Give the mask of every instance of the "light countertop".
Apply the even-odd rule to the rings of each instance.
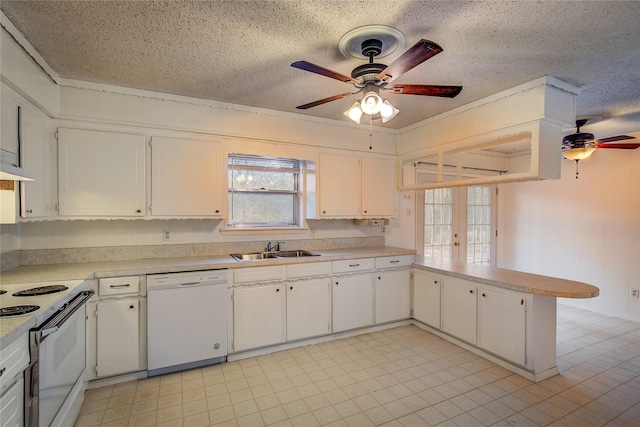
[[[579,298],[596,297],[600,293],[597,287],[579,282],[502,269],[439,260],[417,255],[414,250],[383,246],[376,247],[346,248],[312,251],[322,256],[295,258],[280,258],[250,261],[237,261],[229,255],[147,259],[24,266],[3,272],[0,278],[2,284],[38,283],[51,281],[82,280],[134,275],[142,275],[230,268],[244,268],[260,266],[329,261],[377,257],[407,255],[415,255],[414,267],[450,276],[521,292],[556,297]],[[23,333],[35,324],[35,320],[27,315],[0,319],[0,344],[5,345],[18,334]]]
[[[426,270],[457,278],[471,280],[477,283],[495,286],[520,292],[546,296],[572,298],[591,298],[599,295],[599,288],[585,283],[504,269],[449,261],[416,255],[414,259],[414,267],[422,268]]]

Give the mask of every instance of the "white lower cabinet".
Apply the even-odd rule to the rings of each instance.
[[[331,332],[331,297],[330,278],[325,278],[295,281],[287,283],[287,299],[286,304],[287,310],[287,341],[295,340],[317,336],[325,335]]]
[[[140,337],[140,300],[136,299],[120,299],[101,302],[96,305],[97,323],[97,377],[103,377],[110,376],[139,370],[140,353],[139,349]]]
[[[441,291],[441,329],[445,332],[464,341],[474,345],[477,343],[477,301],[476,296],[477,292],[477,288],[475,284],[471,282],[447,277],[444,281]]]
[[[17,382],[4,393],[0,399],[0,419],[2,427],[24,427],[24,399],[25,395],[24,390],[24,382],[21,377]]]
[[[361,327],[368,326],[373,324],[373,273],[366,273],[347,276],[332,277],[333,309],[333,332],[338,332]]]
[[[142,371],[147,368],[146,345],[146,279],[142,276],[122,276],[118,277],[100,279],[95,287],[96,295],[90,299],[87,305],[87,379],[91,380]]]
[[[398,270],[377,272],[375,283],[375,323],[377,324],[406,319],[410,317],[411,294],[410,293],[410,269],[402,269]]]
[[[490,352],[524,366],[526,362],[525,358],[526,338],[526,299],[521,295],[504,290],[496,290],[480,287],[478,291],[478,346]]]
[[[233,289],[233,338],[232,347],[235,352],[248,349],[262,347],[285,342],[285,283],[274,284]]]
[[[422,270],[416,269],[413,272],[413,318],[421,322],[436,328],[440,330],[440,319],[441,281],[438,275],[426,272]]]

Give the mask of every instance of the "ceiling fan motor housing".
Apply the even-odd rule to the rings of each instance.
[[[562,143],[563,149],[580,148],[593,145],[595,140],[594,135],[590,133],[585,133],[580,132],[565,136]]]

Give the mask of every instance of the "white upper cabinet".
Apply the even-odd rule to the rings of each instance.
[[[145,215],[145,137],[141,135],[60,128],[58,132],[59,194],[59,216],[110,217],[139,217]]]
[[[344,155],[321,154],[318,174],[319,188],[318,198],[319,216],[333,218],[340,217],[351,218],[360,217],[361,174],[360,167],[360,157]]]
[[[362,217],[387,218],[397,216],[396,164],[394,159],[362,157]]]
[[[152,171],[151,192],[151,215],[156,216],[177,216],[181,217],[196,216],[204,216],[223,217],[226,209],[226,192],[225,166],[223,160],[222,144],[216,142],[208,141],[159,137],[153,137],[151,143],[151,167]]]
[[[0,134],[0,145],[2,149],[17,155],[18,145],[17,147],[18,135],[18,107],[20,104],[20,98],[12,91],[3,85],[1,87],[0,99],[1,111],[0,117],[1,121]]]
[[[25,218],[39,218],[48,217],[51,213],[51,169],[50,165],[51,157],[51,147],[49,137],[49,117],[31,108],[21,108],[20,114],[22,134],[21,138],[20,151],[21,166],[34,177],[35,181],[20,181],[20,217]]]
[[[396,166],[394,158],[370,157],[351,155],[324,154],[320,154],[317,176],[318,183],[317,194],[317,212],[307,212],[308,217],[329,218],[387,218],[397,216],[396,197]]]

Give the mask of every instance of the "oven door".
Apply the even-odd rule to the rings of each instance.
[[[82,375],[85,368],[85,344],[86,300],[93,295],[93,291],[81,293],[45,322],[41,327],[31,330],[31,378],[28,382],[30,397],[28,420],[28,426],[50,426],[72,390]]]

